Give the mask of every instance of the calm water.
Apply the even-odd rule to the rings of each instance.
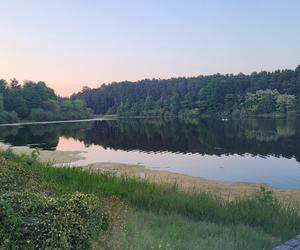
[[[60,124],[32,125],[16,127],[0,127],[0,140],[6,143],[19,146],[27,145],[50,150],[81,150],[85,159],[74,163],[79,165],[97,162],[117,162],[133,164],[142,164],[151,169],[166,170],[214,180],[220,180],[230,182],[244,182],[265,183],[275,187],[300,189],[300,119],[291,120],[267,119],[224,121],[210,120],[193,120],[188,122],[152,120],[132,119],[130,120],[104,121]]]

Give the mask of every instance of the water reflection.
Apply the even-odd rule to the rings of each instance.
[[[235,154],[242,155],[248,153],[254,155],[267,156],[271,155],[276,156],[282,156],[288,158],[294,157],[300,162],[300,149],[298,145],[300,137],[300,126],[299,119],[285,120],[287,119],[261,119],[224,121],[214,120],[193,120],[188,122],[184,122],[176,120],[162,121],[164,120],[153,120],[131,119],[132,120],[103,121],[80,123],[33,125],[29,125],[18,127],[0,127],[0,140],[10,144],[19,146],[26,145],[55,150],[58,144],[60,137],[73,138],[82,142],[88,147],[90,145],[100,145],[105,148],[120,149],[128,151],[138,150],[151,153],[154,152],[195,153],[212,155]]]
[[[127,120],[129,121],[105,122],[97,122],[91,129],[87,131],[85,138],[79,139],[88,145],[93,144],[116,149],[120,149],[129,151],[138,150],[148,152],[158,152],[163,151],[185,153],[195,153],[212,155],[233,154],[237,154],[241,155],[247,153],[255,155],[270,156],[268,155],[283,156],[289,158],[294,157],[300,160],[300,151],[297,145],[299,141],[299,120],[257,120],[231,121],[225,122],[213,120],[208,120],[194,121],[187,123],[176,121],[157,121]]]
[[[192,120],[185,122],[174,120],[153,120],[131,119],[129,120],[101,121],[94,122],[39,125],[31,125],[19,127],[0,127],[0,140],[13,145],[27,145],[53,150],[81,150],[86,151],[85,155],[86,159],[78,162],[80,164],[103,161],[114,161],[126,163],[141,163],[153,168],[158,167],[162,169],[218,180],[267,183],[274,186],[300,188],[300,148],[298,144],[300,140],[300,119],[262,119],[223,121],[215,120]]]

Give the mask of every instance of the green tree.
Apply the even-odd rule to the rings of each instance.
[[[7,88],[7,83],[4,79],[0,79],[0,92],[3,93]]]
[[[0,94],[0,112],[3,112],[4,110],[4,103],[3,96],[4,95]]]
[[[181,106],[180,101],[180,97],[179,99],[178,95],[174,95],[176,96],[172,96],[170,101],[170,105],[171,111],[173,114],[177,115],[180,110]]]
[[[20,86],[19,81],[14,78],[12,79],[11,79],[10,83],[10,87],[13,88],[21,88],[21,84]]]
[[[79,99],[77,99],[73,101],[73,106],[76,111],[83,111],[86,107],[86,105],[84,101]]]
[[[45,101],[43,103],[43,109],[48,110],[46,111],[56,112],[54,113],[59,112],[60,112],[60,108],[59,103],[55,100],[50,100],[52,99]]]
[[[237,107],[236,95],[232,94],[226,94],[225,98],[225,102],[224,106],[225,112],[229,113],[229,114],[233,112]]]
[[[66,100],[61,103],[61,107],[62,111],[67,112],[73,110],[73,105],[72,101],[68,100]]]
[[[144,105],[144,109],[146,110],[150,110],[154,108],[154,102],[151,96],[148,95],[145,100]]]
[[[198,96],[199,101],[198,104],[199,109],[201,113],[214,113],[216,114],[222,111],[224,106],[224,99],[226,94],[225,85],[224,83],[216,80],[212,80],[214,81],[210,81],[208,85],[200,90]]]
[[[23,95],[26,101],[27,106],[29,109],[42,107],[44,101],[51,99],[52,99],[54,100],[58,98],[56,97],[54,91],[46,86],[44,82],[40,82],[36,83],[31,81],[28,81],[24,83],[23,88]]]
[[[5,92],[5,93],[3,96],[4,102],[4,106],[6,111],[15,111],[18,115],[19,117],[24,118],[29,115],[29,110],[26,104],[26,100],[24,98],[23,93],[21,88],[12,88]]]
[[[296,97],[294,95],[282,94],[283,95],[278,95],[277,100],[276,98],[277,109],[279,112],[284,113],[288,112],[289,111],[295,111],[296,109]]]
[[[271,113],[275,111],[276,111],[276,101],[279,94],[278,90],[273,90],[267,89],[265,90],[258,90],[254,93],[247,93],[245,97],[245,101],[244,105],[248,113],[253,114],[262,114]]]

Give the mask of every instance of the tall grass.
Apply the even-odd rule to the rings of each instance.
[[[168,215],[135,209],[129,211],[126,217],[126,232],[114,234],[112,240],[108,242],[108,249],[120,249],[124,250],[137,249],[180,249],[189,250],[193,249],[226,250],[239,249],[243,250],[264,249],[270,249],[280,243],[278,239],[267,234],[262,231],[251,228],[241,225],[225,225],[208,222],[200,222],[191,220],[183,216],[176,214],[170,214]]]
[[[260,199],[256,196],[250,198],[238,199],[231,201],[225,201],[207,193],[188,193],[180,191],[176,186],[157,185],[146,181],[125,177],[127,176],[118,177],[108,173],[97,174],[79,169],[62,168],[56,169],[49,167],[43,167],[42,170],[45,176],[53,183],[59,187],[61,192],[69,192],[75,190],[82,192],[108,196],[116,196],[128,202],[133,206],[155,212],[176,213],[194,220],[204,221],[228,224],[242,224],[254,227],[258,227],[271,234],[286,239],[299,233],[300,231],[300,216],[297,210],[285,206],[274,199],[270,200],[267,198]]]

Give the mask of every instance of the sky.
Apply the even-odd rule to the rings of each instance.
[[[134,81],[147,78],[167,78],[183,76],[194,76],[218,73],[250,73],[254,71],[284,69],[294,69],[300,62],[300,0],[294,0],[0,0],[0,78],[9,79],[44,81],[61,96],[67,96],[79,90],[84,86],[97,87],[104,83],[127,80]]]

